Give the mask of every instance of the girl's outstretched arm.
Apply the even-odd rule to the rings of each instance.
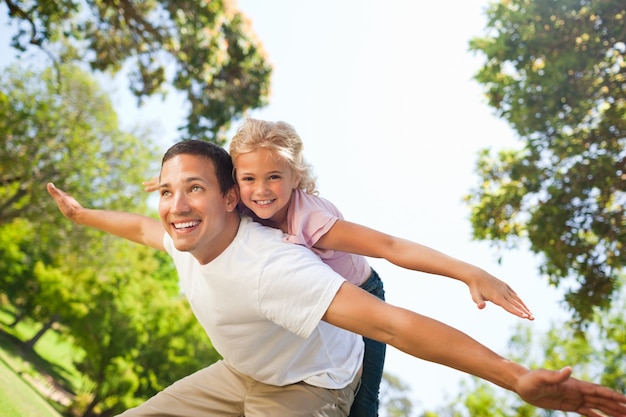
[[[473,300],[481,310],[486,306],[486,302],[490,301],[516,316],[531,320],[535,319],[526,305],[509,285],[475,265],[470,264],[423,245],[411,241],[386,234],[364,226],[343,220],[337,220],[331,229],[316,242],[315,247],[320,249],[333,250],[357,254],[374,258],[382,258],[396,265],[407,269],[454,278],[463,282],[468,286]]]

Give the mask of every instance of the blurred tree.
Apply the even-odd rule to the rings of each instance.
[[[142,102],[145,97],[164,92],[166,83],[185,93],[189,105],[186,126],[181,127],[183,139],[203,139],[221,143],[225,132],[232,120],[242,116],[247,109],[257,108],[266,104],[269,91],[271,70],[261,46],[244,16],[236,10],[232,1],[164,0],[133,1],[129,0],[67,0],[34,2],[26,0],[4,0],[8,7],[9,19],[18,27],[11,44],[17,51],[25,51],[31,45],[39,46],[58,63],[68,63],[77,59],[89,64],[93,70],[117,72],[124,68],[128,71],[131,92]]]
[[[66,242],[48,245],[47,240],[54,240],[54,226],[43,223],[36,225],[24,219],[17,219],[0,227],[0,292],[26,317],[42,323],[40,331],[24,344],[34,350],[41,335],[53,328],[67,340],[71,340],[77,354],[72,359],[84,377],[82,386],[66,388],[76,393],[76,400],[71,406],[71,415],[94,416],[113,415],[140,403],[175,381],[215,361],[219,357],[180,293],[175,269],[171,263],[165,263],[167,254],[101,233],[81,242],[83,246],[79,252]]]
[[[112,414],[136,404],[174,381],[216,360],[218,356],[179,293],[176,272],[167,255],[94,230],[75,226],[64,218],[45,190],[45,183],[52,181],[75,193],[85,205],[137,212],[147,212],[147,197],[140,185],[156,158],[149,135],[139,136],[120,131],[110,102],[90,76],[73,66],[60,66],[58,72],[25,68],[19,61],[0,75],[0,290],[21,315],[42,323],[41,330],[26,344],[34,348],[40,336],[52,327],[71,340],[82,354],[73,359],[85,377],[85,387],[78,387],[80,403],[73,405],[73,410],[83,415]]]
[[[407,396],[407,392],[410,392],[410,388],[397,377],[385,371],[381,385],[379,397],[380,405],[381,415],[385,417],[403,417],[411,415],[413,404]]]
[[[595,306],[606,309],[619,286],[618,277],[626,262],[626,217],[626,69],[626,4],[621,0],[504,0],[488,6],[487,36],[471,40],[470,49],[483,55],[487,61],[475,77],[486,89],[488,102],[498,116],[509,122],[523,143],[522,149],[503,151],[496,154],[484,149],[479,158],[477,169],[481,181],[466,199],[472,209],[471,219],[475,238],[490,240],[497,246],[513,247],[522,239],[529,239],[532,252],[542,255],[541,272],[547,275],[550,284],[565,287],[565,299],[573,314],[573,321],[581,330],[591,318]]]
[[[62,218],[44,186],[50,181],[69,189],[81,191],[80,200],[94,207],[106,206],[112,209],[123,207],[145,207],[146,202],[140,184],[141,180],[147,177],[157,159],[149,134],[138,136],[121,131],[110,101],[91,77],[76,67],[70,66],[61,67],[60,74],[64,80],[59,88],[52,70],[29,70],[18,63],[0,72],[0,225],[18,217],[38,222]],[[59,227],[68,227],[68,221],[59,222]]]
[[[32,294],[37,291],[38,284],[34,279],[34,269],[37,261],[39,248],[32,247],[35,234],[34,226],[24,219],[16,219],[10,223],[0,224],[0,292],[4,294],[16,311],[15,321],[10,325],[15,325],[37,307]]]
[[[82,401],[71,405],[72,413],[86,417],[115,415],[144,401],[175,381],[216,361],[219,357],[178,289],[163,282],[177,283],[176,270],[169,268],[169,278],[160,270],[160,261],[153,256],[153,249],[118,239],[111,242],[107,251],[110,263],[107,268],[81,267],[79,273],[69,265],[82,262],[82,254],[76,256],[73,262],[66,262],[38,270],[38,281],[48,288],[67,288],[68,281],[72,282],[71,292],[63,295],[66,306],[63,325],[68,329],[74,344],[85,353],[75,359],[77,369],[82,372],[90,383],[80,388],[86,391],[77,397]]]

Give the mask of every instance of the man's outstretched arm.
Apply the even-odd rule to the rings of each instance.
[[[450,367],[484,379],[516,393],[529,404],[548,409],[576,412],[585,416],[600,417],[604,415],[595,410],[599,410],[610,416],[626,417],[626,396],[600,385],[571,378],[571,368],[554,371],[542,369],[532,371],[517,363],[502,357],[462,332],[440,322],[414,312],[385,303],[363,290],[347,282],[340,288],[323,318],[328,323],[385,343],[413,356]]]
[[[48,192],[54,199],[63,215],[75,223],[81,225],[92,227],[137,243],[152,247],[156,249],[164,251],[163,240],[164,230],[160,221],[153,218],[137,214],[124,212],[101,210],[88,209],[79,204],[71,195],[55,187],[52,183],[48,183],[47,188]]]

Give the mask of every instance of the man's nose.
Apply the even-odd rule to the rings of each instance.
[[[183,193],[178,193],[174,195],[174,196],[172,204],[172,211],[176,213],[185,213],[189,211],[189,205],[187,196]]]

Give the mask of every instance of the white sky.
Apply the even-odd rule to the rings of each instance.
[[[473,170],[479,148],[489,147],[495,149],[519,146],[509,126],[495,117],[485,103],[479,85],[471,79],[482,62],[467,51],[469,38],[483,34],[487,1],[417,2],[408,0],[374,1],[339,1],[239,0],[239,8],[249,17],[274,67],[270,105],[252,116],[270,120],[283,120],[295,125],[305,144],[305,154],[317,174],[320,193],[339,207],[346,219],[418,242],[483,267],[511,285],[536,315],[533,329],[546,330],[553,319],[566,316],[558,305],[560,294],[547,286],[547,281],[539,276],[535,259],[525,250],[504,253],[502,265],[496,264],[497,253],[486,243],[472,242],[468,208],[460,200],[478,180]],[[436,318],[465,332],[500,353],[504,353],[514,326],[521,321],[492,304],[480,312],[474,305],[465,285],[453,280],[404,270],[379,260],[370,261],[385,282],[387,301]],[[429,364],[389,347],[386,369],[412,387],[411,400],[418,406],[433,408],[456,393],[463,374],[439,365]]]
[[[482,62],[468,52],[468,39],[483,33],[487,0],[444,2],[328,0],[304,1],[276,0],[238,0],[239,7],[249,18],[274,67],[270,105],[250,115],[269,120],[283,120],[295,126],[305,143],[305,155],[314,168],[321,195],[335,203],[347,219],[418,242],[480,266],[509,283],[535,312],[534,331],[545,331],[553,320],[567,316],[558,303],[561,297],[537,272],[537,261],[525,250],[504,253],[501,266],[496,261],[498,254],[486,243],[472,242],[468,208],[460,200],[478,180],[473,171],[479,148],[499,149],[518,146],[510,127],[494,117],[484,102],[479,85],[471,79]],[[491,304],[482,312],[476,309],[465,286],[453,280],[407,271],[379,260],[370,261],[385,282],[387,301],[430,316],[460,329],[499,353],[504,353],[514,325],[523,322]],[[411,387],[410,398],[417,407],[435,408],[457,392],[462,373],[416,359],[389,347],[386,369]],[[180,104],[173,95],[165,104],[153,99],[141,112],[128,107],[133,100],[119,93],[113,100],[125,125],[141,124],[162,125],[163,152],[173,141],[180,118]],[[0,62],[5,62],[7,38],[2,36]]]

